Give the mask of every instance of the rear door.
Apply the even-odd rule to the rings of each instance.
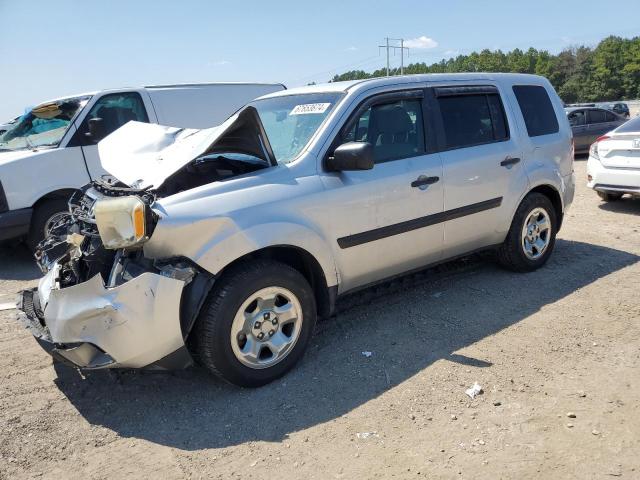
[[[588,144],[591,145],[599,137],[619,126],[616,122],[617,117],[613,114],[603,109],[589,109],[587,113],[588,129]]]
[[[527,184],[527,180],[521,162],[522,150],[512,129],[511,112],[504,108],[506,103],[496,85],[490,83],[483,85],[442,85],[430,89],[431,108],[437,118],[439,146],[443,166],[444,188],[444,215],[446,219],[444,236],[444,257],[450,257],[503,241],[505,232],[505,218],[509,218]]]
[[[109,173],[101,166],[98,150],[97,143],[105,137],[130,121],[135,121],[147,123],[155,120],[150,101],[147,96],[143,97],[140,92],[134,91],[107,93],[98,98],[90,108],[87,114],[83,119],[70,143],[73,146],[80,146],[82,150],[89,175],[95,180]],[[93,138],[89,132],[89,120],[101,117],[104,128],[101,137]]]
[[[322,207],[331,212],[331,231],[336,247],[335,256],[341,276],[341,292],[399,274],[439,260],[442,254],[443,228],[442,218],[443,196],[442,167],[439,154],[435,152],[429,131],[425,132],[424,89],[376,95],[365,100],[349,118],[329,152],[340,144],[354,141],[371,143],[374,147],[375,165],[372,170],[323,173],[322,178],[327,190],[327,203]]]

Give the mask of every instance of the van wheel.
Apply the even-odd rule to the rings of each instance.
[[[549,198],[540,193],[535,192],[529,194],[523,199],[515,214],[508,234],[504,242],[498,250],[498,259],[501,265],[513,271],[524,272],[536,270],[546,263],[554,248],[557,228],[557,219],[555,209]]]
[[[36,207],[32,216],[30,228],[27,239],[27,245],[31,251],[35,250],[38,244],[48,236],[53,226],[62,219],[69,214],[68,200],[62,198],[45,201]]]
[[[604,201],[608,202],[613,201],[617,201],[621,199],[623,195],[622,193],[612,193],[597,191],[598,196]]]
[[[232,268],[214,286],[206,301],[189,338],[189,343],[196,359],[211,372],[231,383],[245,387],[256,387],[264,385],[280,377],[290,370],[301,358],[312,335],[316,320],[316,305],[312,289],[306,280],[297,270],[279,262],[268,260],[258,260],[244,263]]]

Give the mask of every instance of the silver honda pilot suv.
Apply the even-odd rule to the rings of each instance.
[[[80,368],[179,368],[197,362],[231,383],[255,388],[284,375],[303,356],[318,317],[331,315],[338,297],[377,282],[479,250],[494,249],[502,266],[524,273],[541,267],[552,253],[556,236],[574,194],[572,135],[561,101],[546,78],[508,73],[405,76],[311,86],[278,92],[255,100],[216,128],[192,130],[131,122],[98,144],[103,167],[113,175],[88,185],[70,200],[70,215],[60,220],[36,253],[44,275],[37,289],[21,292],[21,319],[53,358]]]

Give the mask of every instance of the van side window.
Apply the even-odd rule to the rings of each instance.
[[[89,145],[96,142],[87,139],[85,135],[89,130],[89,125],[88,123],[90,119],[99,118],[103,119],[104,133],[103,137],[108,135],[130,121],[149,122],[148,116],[141,96],[136,92],[124,92],[104,95],[94,104],[68,146]]]
[[[451,149],[462,148],[477,145],[503,141],[509,139],[509,133],[501,100],[498,94],[492,93],[478,93],[480,94],[443,96],[437,99],[439,105],[445,136],[445,149]]]
[[[393,102],[373,105],[358,115],[351,127],[343,136],[342,141],[346,143],[351,141],[368,142],[373,145],[375,162],[379,163],[424,154],[425,147],[421,99],[408,99]]]
[[[525,122],[529,137],[532,137],[556,133],[559,131],[559,126],[553,106],[545,88],[540,86],[526,85],[517,85],[512,87]]]
[[[128,92],[126,93],[108,94],[99,99],[88,114],[83,123],[88,123],[88,120],[94,118],[102,118],[104,123],[105,133],[107,135],[111,133],[131,120],[149,123],[148,117],[142,100],[139,94],[135,92]]]

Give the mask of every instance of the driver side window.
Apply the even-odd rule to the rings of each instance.
[[[580,110],[572,112],[568,115],[568,119],[571,127],[584,125],[586,124],[585,113],[584,111]]]
[[[425,147],[421,99],[408,99],[388,103],[374,104],[359,114],[348,131],[343,136],[343,142],[369,142],[373,147],[375,163],[380,163],[424,154]]]
[[[89,120],[98,118],[102,119],[103,130],[102,139],[130,121],[149,122],[148,116],[142,99],[138,93],[134,92],[127,92],[104,95],[93,106],[83,121],[76,135],[78,141],[73,144],[88,145],[95,143],[101,139],[94,139],[88,138],[86,134],[89,132]]]

